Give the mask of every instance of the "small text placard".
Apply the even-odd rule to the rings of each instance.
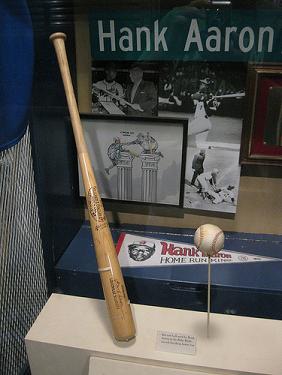
[[[181,353],[179,354],[196,355],[196,337],[192,335],[180,333],[171,332],[163,331],[157,331],[156,350],[168,352]]]

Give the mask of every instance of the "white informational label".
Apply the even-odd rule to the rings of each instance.
[[[192,335],[180,333],[171,332],[163,331],[157,331],[156,350],[161,351],[170,352],[189,355],[196,355],[196,337]]]
[[[168,240],[163,240],[140,236],[122,233],[117,244],[117,249],[119,261],[122,267],[143,267],[166,266],[170,266],[199,265],[208,264],[208,257],[207,257],[191,243],[180,243]],[[223,249],[214,256],[211,257],[211,263],[216,265],[232,264],[281,261],[281,259],[252,254],[244,253]]]

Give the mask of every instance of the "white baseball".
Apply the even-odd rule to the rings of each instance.
[[[218,226],[210,224],[204,224],[199,227],[196,231],[194,237],[194,241],[195,245],[199,250],[203,252],[205,256],[212,256],[219,252],[223,248],[224,244],[224,234],[222,230]]]

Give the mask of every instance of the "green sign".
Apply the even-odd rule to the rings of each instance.
[[[228,61],[281,62],[282,50],[282,13],[281,9],[271,10],[202,10],[186,7],[182,7],[166,13],[139,12],[135,14],[128,12],[121,12],[105,13],[93,11],[90,17],[90,30],[92,57],[97,60],[156,60],[211,61]]]

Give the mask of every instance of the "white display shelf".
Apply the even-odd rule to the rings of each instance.
[[[97,375],[102,374],[101,369],[104,365],[104,375],[113,374],[118,375],[118,369],[124,368],[122,374],[180,374],[191,375],[224,374],[228,375],[241,374],[282,374],[282,321],[215,314],[211,314],[210,339],[206,335],[206,313],[141,305],[132,305],[133,312],[137,330],[136,338],[128,343],[120,343],[113,340],[109,321],[104,301],[93,299],[56,294],[53,294],[45,306],[32,327],[26,337],[26,344],[32,375],[79,375],[94,374],[93,369],[97,367]],[[196,351],[194,355],[157,350],[157,331],[165,331],[194,336],[196,340]]]

